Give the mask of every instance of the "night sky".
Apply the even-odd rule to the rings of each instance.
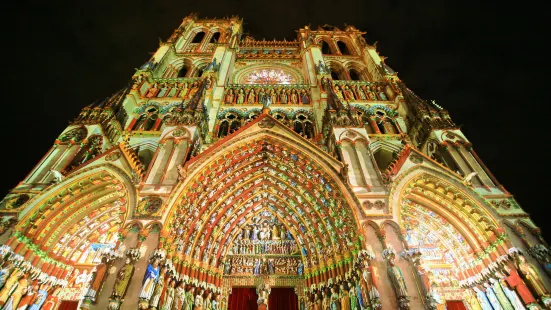
[[[244,18],[246,31],[257,39],[295,39],[295,30],[308,24],[313,26],[328,24],[343,28],[345,22],[365,31],[368,44],[377,41],[380,54],[388,57],[387,62],[410,88],[423,98],[432,99],[449,110],[455,122],[460,124],[479,155],[497,178],[517,199],[543,230],[547,240],[551,241],[549,201],[545,198],[550,186],[550,163],[542,164],[548,157],[550,101],[549,89],[548,22],[543,9],[525,2],[507,5],[505,1],[452,1],[435,1],[421,5],[419,1],[305,1],[293,0],[271,1],[183,1],[92,1],[71,1],[63,4],[59,1],[17,1],[1,5],[2,37],[2,116],[3,165],[0,192],[1,196],[21,181],[47,151],[68,122],[76,117],[81,108],[116,91],[127,83],[136,68],[143,64],[158,47],[159,38],[165,40],[190,12],[199,12],[202,17],[220,17],[238,15]]]

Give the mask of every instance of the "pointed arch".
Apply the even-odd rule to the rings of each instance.
[[[405,171],[396,178],[390,193],[389,204],[392,213],[398,220],[398,224],[406,230],[406,240],[411,247],[424,251],[428,260],[428,267],[432,264],[447,264],[443,271],[439,269],[433,273],[457,271],[451,282],[443,282],[438,285],[458,287],[458,281],[469,276],[469,271],[474,262],[484,265],[480,255],[488,255],[495,250],[495,244],[504,230],[500,227],[495,215],[487,203],[479,197],[474,195],[454,176],[445,171],[441,171],[419,165]]]
[[[52,258],[58,259],[68,263],[77,263],[84,254],[88,252],[92,243],[111,243],[116,242],[117,233],[126,219],[131,216],[136,199],[135,189],[129,176],[116,166],[109,164],[105,164],[79,170],[67,176],[64,181],[49,188],[42,194],[31,199],[21,214],[20,222],[15,229]]]
[[[274,213],[287,227],[298,240],[305,262],[315,270],[321,270],[329,258],[334,263],[345,264],[346,257],[351,258],[360,246],[358,237],[361,233],[357,212],[359,204],[336,171],[342,165],[318,150],[271,117],[264,114],[240,129],[239,141],[222,140],[185,166],[191,172],[169,202],[170,207],[164,218],[166,234],[170,236],[167,243],[180,246],[169,246],[168,251],[180,257],[188,265],[200,265],[215,272],[235,238],[237,229],[250,219],[251,214],[264,210]],[[293,135],[294,143],[289,142],[289,135]],[[210,257],[217,258],[209,262],[204,260]]]

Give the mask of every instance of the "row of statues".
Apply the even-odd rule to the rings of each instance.
[[[23,309],[34,310],[53,310],[57,303],[60,287],[41,280],[35,279],[29,275],[28,271],[23,268],[16,266],[10,262],[4,260],[0,273],[0,309],[7,310]]]
[[[223,261],[224,269],[224,274],[231,275],[253,274],[256,275],[272,275],[276,274],[283,275],[303,275],[304,269],[304,265],[299,257],[282,257],[270,258],[231,256]]]
[[[261,240],[237,240],[233,245],[231,250],[231,254],[284,254],[282,255],[295,253],[298,250],[296,242],[293,240],[286,240],[281,242],[269,240],[265,241]]]
[[[220,301],[220,295],[206,289],[192,285],[187,285],[185,281],[179,279],[175,276],[167,265],[161,265],[158,259],[155,258],[148,266],[142,282],[142,288],[139,295],[140,300],[139,305],[139,309],[176,310],[217,310],[221,308]]]
[[[472,286],[475,297],[466,299],[473,307],[479,305],[481,309],[485,310],[500,309],[508,310],[525,309],[540,309],[538,301],[547,308],[551,308],[551,295],[540,278],[538,272],[528,263],[523,255],[516,254],[511,264],[498,264],[496,268],[485,277],[485,281],[481,281]]]
[[[339,99],[348,101],[357,100],[383,101],[389,100],[382,86],[360,85],[352,84],[354,85],[336,85],[334,89],[336,94]]]
[[[271,104],[310,104],[311,99],[306,89],[290,88],[279,87],[273,88],[258,87],[256,88],[241,87],[237,88],[232,88],[228,89],[224,97],[224,103],[232,105],[235,104],[261,104],[267,106]]]
[[[195,81],[191,83],[186,82],[180,83],[153,83],[150,88],[147,89],[143,95],[144,97],[149,98],[180,98],[185,99],[192,98],[196,94],[199,89],[201,85],[201,81]]]
[[[359,282],[355,282],[352,280],[348,282],[343,280],[340,284],[335,284],[329,287],[323,288],[307,295],[306,300],[302,300],[300,305],[302,309],[321,310],[354,310],[367,309],[367,304],[363,302],[365,296],[359,287]]]
[[[260,224],[256,224],[245,225],[241,227],[237,237],[238,240],[294,240],[291,232],[286,229],[285,225],[279,224],[269,224],[268,222],[264,222]]]
[[[355,100],[378,101],[387,101],[391,99],[385,90],[385,85],[377,83],[363,84],[354,84],[332,83],[330,79],[326,78],[322,78],[322,83],[323,87],[326,92],[334,91],[338,98],[342,100],[351,101]]]

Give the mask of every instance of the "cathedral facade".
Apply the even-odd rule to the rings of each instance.
[[[299,29],[294,41],[267,41],[245,36],[241,18],[203,19],[191,14],[134,74],[130,84],[109,97],[85,107],[74,121],[53,141],[51,149],[32,170],[0,203],[1,233],[0,309],[9,309],[203,309],[344,309],[544,309],[551,306],[551,251],[534,222],[484,165],[469,141],[442,106],[416,96],[363,37],[365,33],[352,26]]]

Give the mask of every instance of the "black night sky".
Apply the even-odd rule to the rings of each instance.
[[[543,9],[525,2],[509,5],[504,1],[433,1],[421,5],[422,1],[366,0],[342,1],[330,0],[314,1],[292,0],[266,1],[164,1],[160,3],[140,0],[94,1],[14,1],[2,5],[2,83],[2,173],[0,191],[2,196],[24,178],[47,151],[68,122],[76,117],[80,109],[95,100],[104,98],[125,85],[137,67],[144,63],[158,47],[159,38],[166,40],[185,16],[192,12],[199,12],[202,17],[220,17],[238,15],[245,19],[247,32],[257,39],[295,39],[295,30],[308,24],[314,27],[328,23],[340,27],[351,24],[364,31],[369,44],[377,41],[380,54],[388,57],[387,62],[410,88],[423,98],[432,99],[449,110],[456,123],[461,125],[479,155],[497,178],[517,199],[543,230],[547,240],[551,241],[549,202],[544,194],[550,187],[551,166],[547,161],[550,107],[548,40],[549,25]]]

